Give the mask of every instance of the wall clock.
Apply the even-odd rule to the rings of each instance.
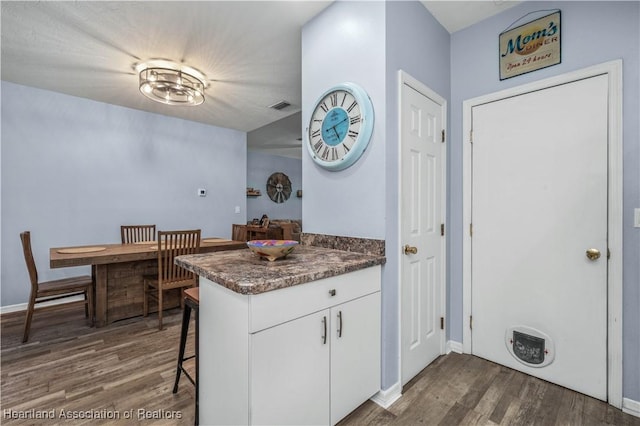
[[[291,182],[286,174],[280,172],[276,172],[271,175],[268,179],[266,185],[266,189],[267,193],[271,200],[277,203],[282,203],[286,201],[290,196],[292,190],[291,187]]]
[[[342,170],[354,164],[361,156],[367,147],[371,138],[374,121],[374,115],[372,103],[366,92],[359,86],[353,83],[343,83],[332,87],[321,95],[315,104],[307,129],[307,149],[314,162],[327,170],[336,171]]]

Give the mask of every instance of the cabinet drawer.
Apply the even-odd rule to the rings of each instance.
[[[331,307],[380,290],[381,286],[381,267],[378,265],[353,272],[269,292],[249,296],[249,332],[252,333]]]

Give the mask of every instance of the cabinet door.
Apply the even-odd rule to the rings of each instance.
[[[380,390],[381,317],[380,310],[380,291],[331,308],[331,425],[336,423]]]
[[[324,310],[259,332],[251,335],[250,423],[257,425],[316,425],[329,424],[329,363],[330,325],[329,310]]]

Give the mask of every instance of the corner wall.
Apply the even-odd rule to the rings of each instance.
[[[332,85],[347,81],[358,83],[367,91],[374,105],[375,121],[373,136],[369,146],[359,161],[349,168],[339,172],[328,172],[315,165],[303,147],[303,225],[306,232],[386,240],[387,263],[383,266],[382,293],[382,389],[386,390],[399,383],[399,302],[398,284],[399,244],[397,232],[399,228],[398,207],[399,168],[398,151],[398,70],[403,69],[447,98],[449,94],[449,35],[419,2],[337,1],[303,27],[302,81],[303,133],[316,99]]]

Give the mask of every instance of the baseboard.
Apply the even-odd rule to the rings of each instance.
[[[61,304],[65,304],[71,302],[84,300],[84,298],[81,294],[76,296],[69,297],[67,298],[54,300],[47,302],[41,302],[36,305],[36,309],[42,307],[51,306]],[[29,303],[21,303],[19,304],[9,305],[0,307],[0,314],[10,313],[13,312],[26,311]]]
[[[463,353],[463,347],[462,343],[454,341],[449,340],[446,344],[446,354],[453,352],[461,354]]]
[[[623,398],[622,411],[628,414],[638,417],[640,417],[640,401],[638,401],[632,400],[628,398]]]
[[[401,397],[402,387],[400,381],[386,390],[381,390],[372,397],[370,399],[381,407],[386,409],[390,406]]]

